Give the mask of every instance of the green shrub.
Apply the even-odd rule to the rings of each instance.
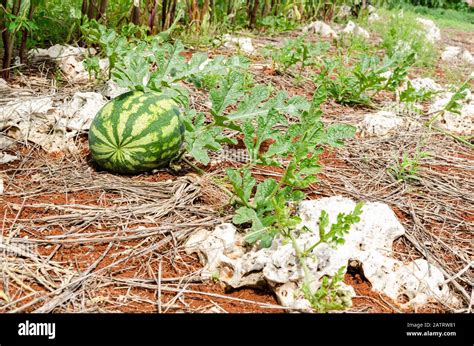
[[[380,33],[382,40],[381,47],[385,48],[388,55],[398,54],[400,53],[409,54],[412,52],[416,53],[415,65],[426,67],[432,66],[438,58],[438,52],[436,46],[426,39],[426,34],[422,26],[417,22],[414,14],[401,11],[397,14],[393,14],[386,20],[374,23],[374,29]]]

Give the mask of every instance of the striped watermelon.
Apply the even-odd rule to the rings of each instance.
[[[89,147],[93,158],[101,167],[114,172],[125,174],[135,174],[164,166],[178,154],[184,139],[184,126],[180,118],[180,112],[176,103],[167,96],[150,92],[132,91],[121,95],[107,103],[96,115],[89,130]]]

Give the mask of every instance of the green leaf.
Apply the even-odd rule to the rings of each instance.
[[[259,184],[257,186],[256,192],[254,198],[254,202],[256,206],[257,209],[262,209],[266,207],[268,203],[267,198],[273,193],[276,188],[278,184],[274,179],[266,179],[266,180]]]
[[[220,86],[210,91],[210,98],[212,105],[211,111],[214,116],[221,116],[224,112],[227,107],[232,104],[238,101],[244,94],[242,89],[243,81],[243,75],[237,72],[233,71],[225,78]]]
[[[233,223],[237,224],[241,224],[249,222],[259,222],[259,219],[255,210],[247,207],[239,207],[241,208],[237,209],[235,214],[233,218]]]
[[[243,204],[247,206],[251,206],[249,202],[251,195],[253,189],[257,181],[253,178],[249,169],[242,169],[241,171],[233,169],[226,169],[226,173],[230,180],[236,194],[240,199]]]
[[[327,143],[334,147],[340,147],[344,144],[342,140],[353,138],[357,130],[355,126],[344,124],[333,124],[328,127],[327,132]]]

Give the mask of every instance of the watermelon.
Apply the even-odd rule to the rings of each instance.
[[[184,125],[181,120],[178,105],[174,100],[165,95],[152,92],[131,91],[121,95],[105,104],[99,111],[92,122],[88,138],[91,155],[98,165],[110,171],[125,174],[135,174],[166,166],[179,152],[184,139]]]

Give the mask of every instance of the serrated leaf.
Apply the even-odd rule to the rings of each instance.
[[[243,169],[240,171],[233,169],[226,169],[226,173],[230,180],[236,194],[241,200],[244,205],[249,205],[249,201],[251,196],[252,191],[257,181],[252,177],[250,170],[246,169]]]
[[[232,221],[236,224],[241,224],[249,222],[253,222],[257,220],[258,220],[258,218],[257,214],[254,209],[253,209],[246,207],[239,207],[241,208],[237,209]]]
[[[263,209],[268,202],[267,203],[267,198],[272,194],[276,187],[278,183],[273,179],[267,179],[261,183],[257,185],[256,192],[254,198],[254,202],[258,210],[259,209]]]
[[[242,88],[243,82],[243,78],[242,74],[235,72],[231,72],[218,88],[212,89],[210,92],[210,98],[212,105],[211,111],[214,116],[222,116],[223,113],[228,106],[236,102],[244,95]]]
[[[334,147],[339,147],[343,145],[343,140],[351,138],[355,135],[357,129],[354,126],[345,124],[333,124],[328,127],[327,132],[327,140],[328,144]]]
[[[222,148],[220,144],[216,140],[222,130],[218,128],[211,128],[204,131],[188,132],[185,133],[185,137],[186,145],[188,153],[192,156],[198,161],[206,165],[210,163],[210,159],[208,155],[208,150],[212,150],[216,151]]]

